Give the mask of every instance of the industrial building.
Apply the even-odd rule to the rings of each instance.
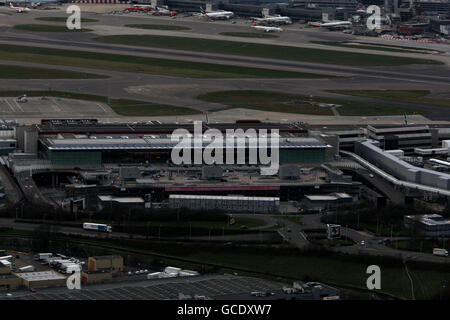
[[[308,210],[318,211],[335,208],[342,205],[347,205],[353,203],[353,197],[348,194],[344,193],[334,193],[326,195],[306,195],[303,202]]]
[[[169,197],[169,207],[173,209],[179,209],[183,208],[195,210],[224,210],[230,212],[242,212],[265,213],[272,213],[279,212],[280,204],[280,199],[275,197],[255,197],[233,196],[217,196],[195,195],[183,195],[171,194]]]
[[[166,135],[160,136],[153,136],[145,137],[128,136],[114,137],[98,136],[61,138],[43,138],[39,140],[39,150],[42,156],[48,159],[52,164],[61,165],[99,165],[109,163],[165,163],[171,160],[172,149],[179,146],[178,141],[172,141],[171,137]],[[328,145],[314,138],[296,137],[288,138],[283,136],[279,140],[279,163],[319,163],[325,161],[326,157],[325,153]],[[183,146],[182,154],[189,151],[191,163],[194,163],[194,150],[195,146],[190,143]],[[247,139],[245,147],[245,160],[248,164],[251,146]],[[202,152],[210,146],[210,141],[202,140]],[[237,160],[237,146],[233,143],[231,149]],[[228,144],[224,143],[222,150],[229,150]],[[269,139],[267,149],[271,148]]]
[[[98,195],[99,203],[99,207],[100,209],[104,208],[122,206],[144,208],[144,202],[143,198],[139,197],[117,197],[109,195]]]
[[[446,236],[450,235],[450,219],[442,216],[438,214],[427,214],[423,215],[410,215],[404,216],[404,223],[406,227],[414,231],[417,231],[419,234],[427,236]]]
[[[88,270],[91,271],[97,271],[106,270],[112,272],[118,272],[123,271],[124,264],[123,262],[123,258],[122,256],[114,255],[109,255],[105,256],[97,256],[89,257],[88,260]]]
[[[433,148],[432,137],[432,133],[428,125],[367,125],[367,137],[380,142],[380,147],[385,150],[399,149],[403,150],[406,154],[410,154],[414,152],[414,148],[418,147],[423,148]]]
[[[9,273],[0,273],[0,291],[7,291],[16,289],[20,288],[23,284],[23,283],[22,279],[17,276],[17,275]]]
[[[29,288],[36,288],[66,285],[66,277],[54,271],[42,271],[40,272],[31,272],[17,273],[16,275],[23,280],[23,285]]]

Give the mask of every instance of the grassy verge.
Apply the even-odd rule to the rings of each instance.
[[[37,19],[35,20],[54,22],[64,22],[64,24],[67,20],[67,17],[39,17],[34,19]],[[85,18],[81,18],[81,22],[84,23],[98,22],[100,20],[95,19]]]
[[[195,51],[246,56],[279,59],[338,65],[359,66],[396,66],[414,64],[442,64],[441,62],[429,59],[419,59],[381,55],[334,51],[321,49],[303,48],[287,46],[262,44],[195,38],[149,35],[117,35],[113,36],[102,36],[94,39],[100,42],[138,46],[156,47],[169,49]]]
[[[220,35],[237,37],[252,38],[278,38],[279,36],[271,34],[260,33],[244,32],[221,32]]]
[[[191,30],[191,28],[182,26],[168,25],[148,24],[128,24],[124,26],[126,27],[142,29],[161,30],[176,31]]]
[[[76,51],[48,48],[43,48],[26,46],[6,45],[0,44],[0,59],[31,62],[54,65],[65,65],[96,69],[102,69],[115,71],[155,74],[169,76],[199,78],[323,78],[331,76],[306,73],[291,72],[257,68],[251,68],[223,65],[182,61],[125,55],[101,53],[82,51]]]
[[[323,107],[309,104],[310,97],[305,95],[288,94],[279,92],[261,91],[220,91],[218,92],[213,92],[198,96],[197,98],[204,101],[220,103],[236,108],[246,108],[266,111],[322,115],[332,115],[331,107]],[[389,105],[383,105],[372,103],[359,102],[332,98],[318,97],[312,97],[313,103],[323,103],[340,105],[337,109],[340,115],[357,116],[388,115],[421,113],[420,110]]]
[[[85,28],[71,30],[69,29],[65,26],[49,25],[39,24],[24,24],[20,25],[15,25],[13,29],[26,31],[41,32],[87,32],[92,31],[89,29],[83,29]]]
[[[18,96],[26,93],[28,97],[45,96],[58,97],[70,99],[76,99],[107,103],[118,114],[126,116],[161,116],[184,115],[196,114],[200,113],[199,111],[185,107],[181,107],[175,106],[154,104],[149,102],[123,99],[108,99],[107,97],[94,95],[56,91],[0,91],[0,97],[5,97]]]
[[[160,116],[183,115],[188,115],[199,114],[200,112],[196,110],[184,107],[156,104],[151,103],[142,101],[128,100],[122,99],[111,99],[109,104],[113,110],[117,113],[121,115],[128,116]]]
[[[391,52],[414,53],[420,53],[427,54],[430,53],[426,50],[409,50],[406,48],[391,46],[376,45],[366,44],[360,43],[362,44],[349,43],[343,42],[321,41],[311,41],[311,43],[319,44],[323,45],[343,47],[348,48],[363,49],[367,49],[371,50]]]
[[[0,78],[3,79],[92,79],[109,78],[106,76],[98,75],[94,74],[62,70],[52,69],[31,67],[27,67],[8,65],[0,65]]]
[[[303,225],[302,218],[301,216],[281,216],[279,217],[283,219],[297,224],[299,225]]]
[[[427,97],[431,92],[427,90],[327,90],[330,92],[347,95],[380,99],[398,101],[429,104],[443,106],[450,106],[450,99],[432,99]]]
[[[148,225],[166,227],[182,227],[205,228],[210,228],[219,229],[223,228],[228,229],[238,229],[243,226],[247,226],[249,228],[256,228],[263,227],[267,224],[263,220],[255,218],[247,218],[235,217],[236,224],[229,225],[227,221],[159,221],[125,222],[121,225],[133,225],[144,226]],[[105,220],[101,220],[93,219],[89,220],[83,219],[80,223],[88,221],[89,222],[110,224],[112,221]]]

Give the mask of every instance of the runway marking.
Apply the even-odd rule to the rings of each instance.
[[[101,104],[97,103],[98,106],[102,109],[104,113],[108,113],[106,110]]]
[[[10,108],[12,111],[12,113],[15,113],[15,109],[13,108],[8,100],[9,99],[4,99],[4,100]]]
[[[55,105],[56,108],[58,108],[54,110],[60,112],[64,109],[61,107],[61,105],[60,107],[56,101],[56,99],[52,99],[52,100]]]
[[[53,111],[59,112],[63,111],[56,105],[51,105],[51,107],[55,110]]]
[[[21,107],[17,101],[13,100],[14,105],[18,108],[20,112],[24,112],[23,108]]]

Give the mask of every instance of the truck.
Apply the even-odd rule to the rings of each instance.
[[[65,273],[66,274],[71,274],[75,272],[80,272],[81,270],[81,269],[80,265],[73,263],[69,263],[71,264],[62,264],[60,267],[61,272]]]
[[[35,256],[35,260],[45,260],[53,255],[51,254],[53,253],[39,253]]]
[[[21,272],[30,272],[35,271],[35,267],[31,265],[27,265],[29,266],[25,266],[18,269]]]
[[[83,223],[83,229],[88,230],[104,232],[112,233],[112,227],[108,225],[104,224],[88,223]]]
[[[440,248],[434,248],[433,251],[433,255],[437,256],[448,257],[448,250]]]

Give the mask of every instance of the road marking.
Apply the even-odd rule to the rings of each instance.
[[[106,109],[100,104],[98,103],[96,104],[102,109],[104,113],[107,113]]]
[[[60,106],[58,104],[56,101],[56,99],[52,98],[52,100],[55,105],[53,106],[55,111],[60,112],[64,109]]]
[[[14,105],[18,108],[20,112],[24,112],[23,108],[22,108],[16,100],[13,100]]]
[[[15,109],[13,108],[8,100],[9,99],[4,99],[4,100],[10,108],[11,109],[13,113],[15,113]]]

